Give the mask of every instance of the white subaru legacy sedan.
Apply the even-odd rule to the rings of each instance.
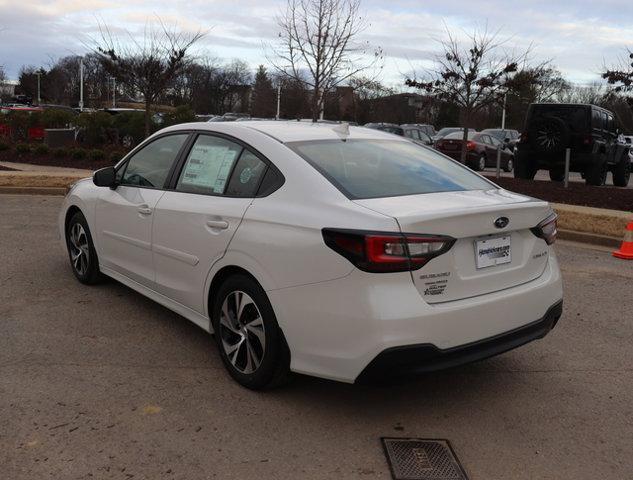
[[[382,131],[342,125],[260,121],[256,122],[184,124],[166,128],[147,139],[113,167],[105,168],[74,185],[66,196],[58,221],[74,274],[81,283],[94,284],[104,275],[123,283],[215,334],[221,358],[232,378],[248,388],[259,389],[280,384],[292,371],[347,382],[436,370],[490,357],[547,335],[561,315],[563,293],[558,263],[551,245],[556,238],[556,216],[546,202],[506,191],[438,152]]]

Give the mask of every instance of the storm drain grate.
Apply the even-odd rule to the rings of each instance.
[[[441,440],[406,438],[381,438],[392,474],[393,480],[469,480],[447,440]]]

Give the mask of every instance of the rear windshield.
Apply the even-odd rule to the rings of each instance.
[[[462,140],[464,132],[460,130],[461,131],[451,133],[445,136],[444,139],[446,140],[457,139]],[[479,135],[475,132],[468,132],[467,137],[468,140],[473,140],[476,135]]]
[[[366,199],[451,191],[484,190],[495,188],[493,184],[474,174],[467,168],[430,149],[408,142],[393,140],[323,140],[321,141],[293,142],[285,144],[311,164],[350,199]]]
[[[404,132],[402,128],[394,126],[381,126],[377,127],[374,127],[375,129],[402,136],[404,135]]]

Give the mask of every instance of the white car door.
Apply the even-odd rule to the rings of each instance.
[[[175,188],[166,192],[160,199],[155,210],[153,229],[153,255],[156,272],[156,287],[158,292],[202,314],[205,312],[205,282],[212,265],[223,256],[250,203],[255,196],[268,165],[264,160],[238,143],[223,137],[200,133],[183,163]]]
[[[101,266],[124,275],[153,289],[155,276],[152,254],[151,243],[153,216],[156,205],[165,192],[164,188],[173,165],[189,134],[179,133],[160,137],[143,147],[118,168],[117,176],[119,185],[114,189],[104,187],[96,204],[95,220],[99,250],[99,258]]]

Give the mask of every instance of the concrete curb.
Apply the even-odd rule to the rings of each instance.
[[[615,249],[619,248],[621,243],[621,238],[588,233],[562,229],[558,229],[558,239],[599,246]]]
[[[0,194],[11,194],[34,195],[57,195],[64,196],[66,193],[66,187],[61,187],[23,186],[0,186]]]
[[[633,220],[633,213],[629,212],[563,204],[551,204],[558,215],[558,226],[559,230],[562,234],[561,238],[575,236],[573,240],[602,245],[612,246],[614,241],[619,242],[628,223]],[[573,235],[569,232],[575,232]]]

